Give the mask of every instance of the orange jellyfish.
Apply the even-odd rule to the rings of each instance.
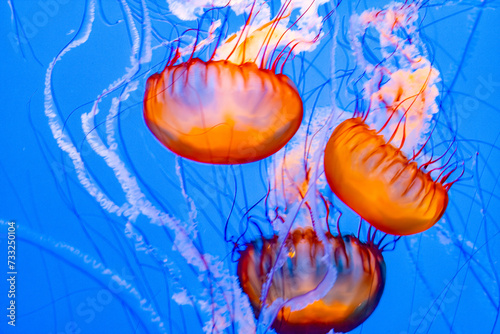
[[[306,333],[311,334],[326,334],[332,329],[336,332],[348,332],[360,325],[372,314],[379,302],[383,292],[385,283],[385,262],[377,245],[361,243],[355,236],[334,236],[327,232],[326,237],[331,246],[330,258],[337,271],[337,278],[330,290],[321,298],[316,300],[299,310],[293,310],[287,305],[280,309],[272,325],[278,334]],[[265,304],[269,305],[279,298],[289,300],[314,290],[326,275],[327,265],[321,260],[325,255],[325,248],[312,228],[298,228],[291,233],[285,243],[287,258],[282,268],[274,273]],[[271,268],[275,263],[280,245],[276,237],[269,239],[259,239],[247,245],[238,262],[237,271],[243,291],[247,294],[257,318],[263,307],[261,301],[262,285],[266,280]]]
[[[283,147],[293,136],[300,126],[303,115],[303,107],[301,98],[293,82],[285,75],[276,73],[276,67],[279,61],[289,57],[281,51],[277,51],[277,46],[287,42],[285,48],[292,50],[300,41],[290,41],[283,37],[288,31],[280,22],[286,17],[284,9],[279,17],[255,29],[251,27],[252,14],[241,31],[229,37],[214,53],[207,62],[193,57],[196,49],[196,44],[189,60],[176,65],[177,57],[170,61],[162,72],[149,77],[144,99],[144,116],[147,126],[161,143],[176,154],[198,162],[216,164],[241,164],[260,160],[273,154]]]
[[[395,235],[408,235],[418,233],[426,230],[433,226],[443,215],[448,203],[448,196],[447,191],[452,183],[442,184],[451,173],[447,174],[440,182],[432,180],[431,174],[418,167],[417,162],[409,160],[402,151],[386,141],[383,136],[368,127],[361,118],[353,118],[345,121],[336,128],[331,136],[325,149],[324,162],[326,178],[333,192],[347,205],[373,226],[383,232]]]

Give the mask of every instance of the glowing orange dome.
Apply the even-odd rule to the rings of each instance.
[[[144,117],[149,128],[162,144],[174,152],[186,158],[200,162],[216,164],[236,164],[252,162],[268,157],[283,147],[293,136],[302,122],[303,110],[302,101],[294,85],[287,76],[259,68],[253,63],[237,65],[227,61],[204,61],[194,59],[183,64],[167,66],[161,74],[152,75],[148,80],[144,103]]]
[[[402,152],[386,142],[383,137],[372,130],[359,118],[353,118],[343,122],[335,129],[325,149],[324,164],[326,177],[333,192],[347,205],[373,226],[383,232],[395,235],[408,235],[417,233],[427,230],[437,222],[445,212],[448,202],[448,194],[442,184],[434,181],[429,174],[419,169],[416,162],[409,162]]]
[[[385,283],[385,263],[381,254],[377,248],[364,244],[353,236],[340,237],[327,234],[332,250],[331,258],[337,271],[337,278],[332,287],[324,297],[311,303],[301,310],[292,311],[287,305],[280,310],[272,326],[280,334],[302,333],[315,334],[326,334],[332,329],[336,332],[347,332],[355,328],[365,321],[375,309],[382,295]],[[311,228],[304,229],[298,228],[286,241],[285,249],[288,253],[288,257],[281,269],[275,271],[266,301],[267,307],[280,297],[286,301],[314,290],[323,279],[327,271],[327,267],[321,260],[325,254],[325,247]],[[268,239],[262,238],[248,245],[242,253],[238,263],[238,274],[243,291],[247,294],[257,318],[259,316],[262,306],[260,301],[263,283],[267,280],[267,275],[274,264],[281,245],[277,242],[277,238]]]

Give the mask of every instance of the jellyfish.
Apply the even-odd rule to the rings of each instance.
[[[296,131],[302,120],[302,102],[294,85],[286,76],[260,69],[254,63],[240,64],[236,65],[228,61],[213,61],[203,62],[197,58],[180,65],[168,66],[161,75],[154,75],[149,78],[145,97],[144,112],[146,122],[153,133],[167,148],[186,158],[200,162],[220,164],[234,164],[245,163],[263,159],[274,153],[286,144]]]
[[[443,176],[442,181],[434,181],[430,175],[419,167],[415,161],[411,161],[399,150],[391,144],[387,144],[381,135],[377,135],[375,131],[370,129],[360,118],[353,118],[345,121],[337,127],[330,138],[325,150],[325,172],[332,190],[339,198],[373,226],[381,231],[396,235],[405,235],[418,233],[426,230],[433,226],[443,215],[448,203],[448,196],[447,191],[452,183],[442,185],[448,175]]]
[[[303,109],[302,100],[293,82],[285,74],[275,72],[279,66],[281,70],[293,50],[300,51],[304,44],[313,45],[322,32],[302,36],[287,26],[292,10],[302,5],[293,1],[286,1],[272,20],[264,20],[269,15],[263,8],[263,3],[253,2],[244,26],[216,47],[207,61],[193,57],[198,46],[208,41],[196,42],[187,61],[175,64],[181,52],[179,47],[172,52],[173,56],[163,71],[149,77],[144,100],[144,118],[150,130],[163,145],[183,157],[200,162],[216,164],[237,164],[258,161],[273,154],[284,146],[296,132],[302,121]],[[292,26],[309,17],[307,11],[315,12],[315,8],[325,1],[316,1],[315,6],[303,9],[302,15]],[[220,35],[208,37],[212,39],[222,39]]]
[[[299,299],[302,295],[315,293],[319,283],[327,277],[328,267],[324,262],[325,248],[312,228],[296,228],[288,237],[284,246],[287,258],[281,269],[274,274],[266,299],[261,304],[262,283],[275,263],[280,246],[276,237],[270,239],[262,238],[248,244],[241,254],[238,264],[238,276],[243,290],[248,296],[257,318],[263,305],[269,305],[278,300],[288,300],[277,314],[272,326],[279,334],[296,333],[324,334],[331,331],[338,332],[348,332],[359,326],[372,314],[379,302],[383,292],[385,283],[385,262],[377,245],[361,243],[354,235],[334,236],[328,233],[325,241],[330,243],[330,257],[335,263],[336,275],[333,285],[324,296],[301,308],[296,306],[300,303]]]

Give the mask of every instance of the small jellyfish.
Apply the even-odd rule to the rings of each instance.
[[[280,299],[289,301],[315,290],[326,275],[329,266],[324,261],[326,248],[330,250],[330,258],[337,273],[336,279],[331,287],[322,298],[318,298],[301,309],[293,309],[289,306],[282,307],[277,314],[272,326],[279,334],[301,333],[316,334],[324,334],[333,329],[336,332],[348,332],[360,325],[370,316],[377,306],[384,290],[386,271],[384,259],[378,246],[372,243],[361,243],[358,238],[351,235],[343,236],[334,236],[327,231],[326,238],[332,247],[325,247],[312,228],[296,228],[287,238],[284,246],[287,256],[282,268],[274,273],[264,306],[261,300],[262,286],[276,262],[278,250],[281,246],[276,237],[268,239],[262,237],[247,245],[239,260],[237,271],[243,291],[247,294],[257,318],[263,308]]]
[[[255,2],[243,28],[225,39],[213,36],[201,41],[196,40],[188,60],[178,63],[183,51],[178,48],[162,72],[149,77],[144,100],[144,116],[147,126],[162,144],[180,156],[203,163],[220,164],[242,164],[260,160],[273,154],[283,147],[293,136],[300,126],[303,116],[303,103],[296,87],[289,77],[281,73],[287,60],[293,52],[299,52],[315,46],[320,33],[314,31],[311,21],[322,22],[315,10],[324,0],[312,6],[305,6],[303,15],[294,22],[290,22],[291,12],[295,7],[300,8],[304,5],[299,2],[284,4],[274,19],[266,18],[267,11],[261,11]],[[218,44],[207,62],[195,57],[196,49],[205,47],[215,40]]]

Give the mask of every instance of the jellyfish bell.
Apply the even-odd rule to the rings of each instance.
[[[302,121],[302,101],[292,81],[286,75],[276,74],[269,70],[259,69],[253,62],[237,65],[228,61],[203,61],[196,58],[186,63],[166,67],[162,73],[151,76],[148,80],[144,105],[144,116],[149,129],[170,150],[186,158],[200,162],[216,164],[239,164],[260,160],[271,155],[283,147],[296,132]]]
[[[353,118],[345,121],[338,126],[333,133],[326,147],[324,164],[326,177],[333,192],[347,205],[373,226],[383,232],[395,235],[406,235],[418,233],[426,230],[433,226],[445,212],[448,202],[447,186],[441,183],[434,181],[430,175],[419,168],[415,161],[410,161],[402,152],[392,145],[387,143],[384,138],[366,125],[361,118]]]
[[[189,60],[176,65],[176,56],[160,74],[154,74],[148,79],[144,102],[144,116],[147,126],[160,142],[176,154],[198,162],[216,164],[241,164],[260,160],[273,154],[283,147],[293,136],[302,122],[303,112],[302,100],[294,84],[287,76],[276,71],[279,64],[283,67],[292,50],[299,52],[315,44],[319,33],[308,36],[310,30],[299,32],[287,27],[293,1],[283,7],[274,19],[265,21],[267,12],[254,3],[247,22],[241,30],[230,36],[216,48],[207,62],[193,56],[198,45],[194,44]],[[299,19],[307,19],[312,15],[305,15]],[[205,39],[199,45],[210,43]]]
[[[325,249],[330,249],[333,267],[337,270],[337,279],[323,297],[312,301],[302,309],[294,309],[286,305],[279,310],[272,326],[279,334],[298,333],[320,334],[329,332],[332,328],[336,332],[348,332],[360,325],[372,314],[379,302],[383,292],[385,283],[385,263],[380,250],[375,245],[362,243],[354,236],[336,236],[326,233],[326,238],[332,247],[325,247],[311,227],[306,228],[298,228],[291,232],[285,242],[286,260],[282,268],[274,272],[268,293],[263,305],[261,301],[262,287],[276,261],[280,247],[277,237],[268,239],[262,238],[246,245],[238,262],[237,272],[242,289],[248,296],[257,318],[264,307],[279,299],[290,300],[316,289],[327,273],[328,265],[324,263]]]

